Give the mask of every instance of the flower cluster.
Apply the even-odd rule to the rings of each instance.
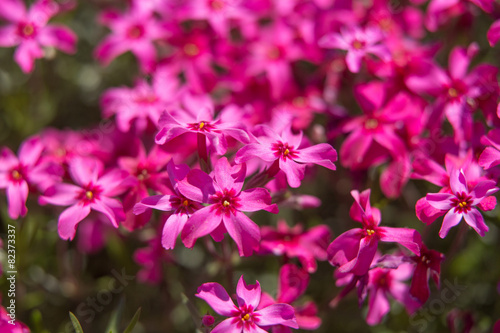
[[[390,298],[402,304],[410,316],[430,299],[429,277],[439,289],[443,252],[427,248],[432,239],[451,238],[452,229],[463,220],[458,243],[469,225],[482,238],[488,231],[489,212],[495,209],[500,160],[500,88],[497,80],[498,66],[484,62],[480,54],[488,52],[490,46],[468,39],[466,45],[429,43],[434,33],[460,19],[471,24],[478,15],[497,17],[500,7],[492,1],[410,1],[394,5],[393,1],[274,0],[149,0],[130,0],[120,8],[105,7],[95,18],[107,30],[93,50],[94,59],[105,68],[130,51],[137,64],[136,80],[131,86],[109,87],[99,95],[100,115],[113,126],[96,136],[87,131],[46,129],[24,140],[16,154],[5,146],[0,153],[0,189],[5,190],[9,218],[22,220],[36,204],[57,216],[57,233],[62,240],[78,240],[81,251],[91,254],[100,250],[108,233],[142,242],[144,247],[136,250],[134,259],[140,266],[139,281],[158,285],[164,278],[162,264],[175,265],[178,246],[203,249],[219,263],[230,287],[234,280],[234,256],[280,259],[276,296],[263,292],[259,283],[248,286],[241,275],[236,288],[236,305],[223,286],[216,282],[202,283],[196,295],[227,320],[204,316],[199,327],[214,332],[288,332],[292,329],[318,330],[322,322],[315,299],[300,300],[322,261],[333,272],[336,286],[342,288],[329,304],[334,308],[355,288],[360,306],[367,302],[366,324],[378,325],[390,311]],[[71,54],[76,51],[77,35],[64,25],[48,23],[54,17],[77,6],[71,1],[36,0],[28,10],[22,0],[0,0],[0,47],[16,47],[13,58],[25,74],[33,73],[35,59],[43,58],[52,47]],[[482,37],[493,46],[500,38],[500,21],[495,21]],[[407,201],[397,207],[415,219],[391,221],[389,208],[401,202],[403,196]],[[307,208],[325,208],[324,221],[307,217]],[[337,208],[346,210],[341,224],[333,215]],[[442,217],[442,226],[438,232],[431,224]],[[352,203],[350,210],[336,202],[344,199]],[[358,227],[350,228],[348,214]],[[291,215],[307,219],[301,223]]]

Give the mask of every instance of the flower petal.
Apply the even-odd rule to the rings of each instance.
[[[465,220],[467,224],[473,228],[481,237],[484,237],[486,232],[489,230],[488,226],[484,223],[484,219],[481,213],[477,210],[473,208],[468,212],[463,214]]]
[[[26,203],[29,191],[27,181],[22,181],[20,182],[12,183],[6,188],[6,192],[8,204],[8,209],[9,215],[12,219],[16,219],[20,216],[25,216],[27,212]]]
[[[220,284],[211,282],[209,283],[205,283],[199,287],[195,296],[200,298],[207,302],[210,307],[217,313],[223,316],[232,316],[233,312],[237,309],[227,292]]]
[[[279,303],[277,304],[273,304],[265,308],[255,312],[255,314],[259,314],[257,325],[261,326],[282,325],[297,329],[298,329],[298,325],[295,316],[295,312],[292,306],[288,304]]]
[[[427,193],[426,198],[427,202],[433,207],[440,210],[448,210],[452,208],[453,206],[452,199],[456,197],[455,196],[449,193]]]
[[[239,207],[239,211],[252,212],[260,210],[265,210],[273,213],[277,213],[278,211],[276,204],[272,204],[272,199],[270,195],[268,190],[264,188],[255,188],[243,191],[239,195],[240,200],[239,203],[241,206]]]
[[[58,224],[58,230],[59,236],[63,239],[67,240],[67,239],[71,240],[74,238],[76,231],[76,227],[78,223],[88,216],[91,210],[90,205],[85,205],[77,204],[70,207],[63,211],[59,217]]]
[[[253,309],[256,309],[260,302],[261,296],[261,289],[260,284],[257,280],[255,285],[247,285],[242,275],[239,280],[237,286],[236,292],[237,296],[237,303],[240,308],[244,306],[244,305],[248,306],[252,306]]]
[[[207,235],[217,228],[222,221],[221,217],[212,212],[213,207],[209,206],[201,209],[197,211],[190,217],[185,226],[181,234],[182,241],[187,248],[192,248],[197,239]]]
[[[463,215],[459,213],[455,213],[454,210],[450,210],[444,217],[442,226],[439,232],[439,235],[441,238],[445,238],[447,234],[450,229],[458,224],[461,220]]]
[[[169,211],[173,210],[171,198],[172,199],[176,196],[168,195],[155,195],[143,199],[138,203],[134,205],[133,211],[136,215],[144,213],[147,209],[157,209],[163,211]]]
[[[188,215],[186,214],[174,213],[167,219],[163,228],[162,237],[162,244],[165,249],[173,249],[175,246],[176,240],[186,223],[188,219]]]
[[[259,249],[259,244],[261,237],[259,226],[244,214],[238,211],[235,214],[223,215],[224,226],[231,237],[237,244],[240,256],[250,256]]]

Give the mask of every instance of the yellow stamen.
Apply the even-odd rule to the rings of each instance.
[[[184,46],[184,53],[190,56],[195,56],[199,54],[200,52],[199,48],[194,44],[193,43],[189,43]]]
[[[363,46],[363,45],[360,41],[356,40],[352,43],[353,48],[358,49],[358,50],[362,48]]]
[[[448,93],[450,97],[454,98],[458,96],[458,93],[456,89],[454,88],[449,88]]]
[[[372,236],[375,232],[375,231],[371,229],[369,229],[367,230],[366,231],[369,236]]]
[[[12,177],[14,180],[18,180],[22,178],[20,173],[16,170],[13,170],[11,173]]]
[[[378,127],[378,121],[375,119],[369,119],[367,120],[366,120],[365,124],[365,128],[369,129],[373,129]]]
[[[465,202],[461,202],[458,204],[460,208],[463,208],[467,206],[467,203]]]
[[[23,33],[25,36],[29,36],[33,34],[34,32],[34,28],[31,24],[27,24],[29,25],[24,26],[23,31]]]
[[[229,203],[226,199],[225,201],[224,199],[223,206],[226,207],[230,206],[230,201]]]
[[[199,124],[199,128],[200,130],[203,129],[204,125],[205,126],[204,122],[200,122]]]
[[[88,200],[89,200],[93,199],[93,195],[94,196],[92,191],[86,191],[85,195]]]
[[[189,203],[187,199],[183,201],[182,205],[186,207],[190,204]]]
[[[246,321],[250,319],[250,315],[248,313],[246,314],[242,317],[243,322],[244,321]]]
[[[289,149],[286,149],[283,154],[286,156],[290,153]]]

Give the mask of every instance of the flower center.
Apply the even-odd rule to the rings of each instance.
[[[269,59],[274,60],[280,58],[281,54],[281,53],[280,49],[276,46],[272,46],[268,51],[267,55]]]
[[[465,193],[466,192],[462,192],[457,194],[456,198],[452,199],[452,202],[455,207],[454,211],[457,213],[461,213],[465,212],[466,213],[470,211],[472,207],[472,197]]]
[[[185,54],[192,57],[198,55],[200,52],[200,48],[199,50],[198,46],[192,43],[189,43],[184,46],[183,50]]]
[[[210,201],[213,202],[212,210],[216,210],[216,213],[220,215],[222,214],[229,215],[232,213],[234,214],[241,205],[239,204],[240,198],[236,196],[238,195],[234,189],[227,190],[229,189],[225,189],[221,192],[217,192],[211,197]]]
[[[85,205],[92,203],[99,198],[99,194],[103,191],[100,188],[100,187],[90,184],[85,188],[84,188],[82,192],[79,194],[78,199]]]
[[[423,255],[421,259],[422,263],[427,264],[425,265],[429,265],[431,261],[424,255]]]
[[[453,98],[456,98],[458,95],[458,91],[454,88],[452,87],[448,89],[448,95]]]
[[[359,50],[363,48],[364,48],[365,44],[365,42],[357,40],[354,40],[352,43],[352,47],[357,50]]]
[[[94,197],[94,193],[91,191],[87,191],[86,190],[85,195],[88,200],[92,200]]]
[[[11,175],[14,180],[18,180],[22,179],[22,177],[21,173],[17,170],[12,170]]]
[[[18,33],[21,37],[28,38],[33,37],[35,33],[35,28],[32,23],[20,23],[18,27]]]
[[[137,39],[143,36],[144,34],[144,28],[140,25],[134,25],[128,29],[127,34],[128,38],[133,39]]]
[[[182,203],[183,206],[186,207],[189,205],[189,202],[186,198]]]
[[[210,4],[213,10],[218,11],[223,9],[225,4],[224,5],[224,1],[220,0],[212,0]]]
[[[242,317],[241,317],[243,321],[248,321],[250,318],[250,316],[247,312],[244,316],[243,314]]]
[[[377,120],[372,118],[373,119],[368,119],[366,120],[364,125],[366,129],[373,129],[377,128],[379,124]]]
[[[148,178],[149,178],[149,174],[147,170],[146,169],[142,169],[142,171],[137,175],[137,179],[140,181],[142,181]]]
[[[213,125],[206,121],[202,121],[198,123],[196,123],[188,124],[188,127],[190,130],[204,132],[210,132],[214,127]]]
[[[277,142],[272,144],[271,150],[272,149],[273,150],[276,157],[280,157],[285,160],[288,158],[293,159],[291,158],[295,158],[298,156],[296,151],[295,151],[293,147],[289,146],[288,143],[283,143],[280,141]]]
[[[371,235],[375,234],[375,230],[371,229],[367,229],[366,232],[368,236],[373,236]]]

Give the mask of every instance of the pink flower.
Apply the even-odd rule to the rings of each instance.
[[[264,210],[274,213],[278,211],[276,204],[271,204],[271,197],[265,188],[254,188],[242,191],[243,184],[247,167],[243,164],[232,167],[224,156],[216,164],[212,176],[210,176],[198,169],[191,170],[184,181],[179,182],[178,187],[179,192],[187,198],[198,203],[205,203],[209,205],[192,214],[183,229],[181,236],[185,246],[191,248],[197,239],[209,234],[217,241],[221,241],[226,230],[236,243],[241,256],[250,256],[252,252],[258,250],[261,237],[259,226],[243,213],[243,211],[250,212]]]
[[[134,214],[142,214],[151,209],[157,209],[163,211],[173,211],[166,221],[163,230],[161,243],[165,249],[173,249],[175,246],[176,239],[183,229],[189,217],[196,211],[202,208],[200,204],[189,199],[184,196],[179,192],[178,187],[179,181],[183,180],[190,171],[188,166],[183,164],[179,165],[175,165],[172,160],[167,164],[167,169],[171,184],[170,191],[173,193],[169,195],[154,195],[143,199],[134,206]]]
[[[289,185],[294,188],[299,187],[304,176],[306,164],[317,164],[332,170],[337,169],[333,163],[337,160],[337,153],[331,145],[323,143],[308,147],[299,149],[302,141],[302,131],[297,135],[293,134],[289,125],[280,135],[268,126],[263,125],[259,127],[262,129],[263,135],[255,138],[256,143],[251,143],[246,145],[237,152],[235,159],[235,163],[242,163],[256,157],[266,162],[274,162],[268,171],[269,176],[274,176],[280,169],[286,174]]]
[[[170,69],[163,67],[156,70],[150,84],[145,80],[138,80],[133,88],[119,87],[121,88],[112,88],[105,91],[101,98],[101,104],[103,116],[108,118],[115,113],[117,126],[121,132],[128,132],[134,124],[137,132],[142,133],[147,129],[152,127],[156,127],[161,114],[165,109],[173,105],[178,95],[179,83],[177,79],[173,74]]]
[[[272,304],[281,303],[291,304],[304,294],[309,282],[309,274],[305,271],[292,264],[286,264],[280,269],[277,295],[275,300],[271,295],[263,292],[258,308],[259,309],[264,308]],[[302,305],[292,306],[294,307],[297,323],[300,329],[311,330],[316,330],[321,324],[321,319],[317,315],[317,308],[314,302],[308,301]],[[289,327],[280,325],[273,328],[273,333],[290,333],[291,331]]]
[[[310,273],[314,273],[317,268],[316,260],[323,261],[327,259],[327,254],[326,250],[329,243],[331,233],[329,229],[326,225],[319,225],[304,232],[301,225],[290,228],[284,220],[280,220],[276,229],[266,226],[261,227],[261,234],[262,238],[260,246],[260,252],[265,253],[272,253],[275,255],[283,255],[289,258],[297,257],[305,269]]]
[[[220,113],[218,117],[214,117],[214,106],[208,96],[194,97],[188,94],[183,100],[185,106],[185,110],[168,110],[163,113],[159,121],[159,125],[160,130],[156,136],[155,141],[158,144],[163,144],[185,133],[191,133],[200,135],[206,137],[216,152],[221,155],[225,154],[227,147],[227,141],[226,136],[230,136],[237,140],[245,143],[249,142],[248,134],[241,128],[242,126],[237,121],[239,110],[235,105],[230,105],[224,108]]]
[[[385,45],[380,43],[384,37],[381,31],[377,28],[371,27],[363,29],[359,27],[353,27],[349,29],[342,29],[340,33],[331,33],[324,36],[319,40],[320,47],[347,50],[346,61],[347,66],[351,72],[356,73],[360,71],[362,59],[368,54],[376,55],[384,61],[389,61],[391,58],[391,54]]]
[[[237,307],[233,302],[224,288],[219,283],[205,283],[199,287],[196,296],[204,300],[219,314],[230,318],[224,320],[215,327],[211,332],[214,333],[225,333],[229,332],[236,333],[266,332],[262,327],[277,325],[282,325],[298,329],[293,307],[288,304],[279,303],[270,305],[256,311],[261,299],[261,288],[259,282],[254,285],[247,285],[242,275],[238,282],[236,291],[237,299]]]
[[[44,51],[41,47],[54,47],[67,53],[74,53],[77,38],[73,31],[64,26],[47,24],[50,18],[60,11],[59,5],[51,0],[37,0],[28,11],[22,0],[4,0],[0,2],[0,17],[10,22],[10,24],[0,27],[0,46],[5,47],[11,47],[19,45],[14,55],[14,59],[25,73],[31,72],[34,67],[34,60],[44,56]]]
[[[70,206],[61,213],[58,222],[58,228],[59,236],[63,239],[73,239],[75,235],[77,224],[90,214],[91,210],[99,211],[107,217],[114,227],[118,228],[118,222],[124,219],[123,207],[120,202],[112,197],[123,193],[126,188],[121,185],[127,176],[127,172],[118,169],[112,170],[102,175],[103,167],[101,163],[97,160],[79,158],[75,158],[70,162],[69,169],[70,176],[77,185],[63,183],[57,184],[47,189],[44,194],[39,199],[40,204],[50,204],[60,206]]]
[[[491,168],[500,164],[500,129],[492,129],[487,135],[482,137],[481,142],[489,146],[484,149],[479,158],[478,164],[482,167],[486,169]]]
[[[366,320],[369,325],[375,325],[379,324],[390,309],[390,305],[388,296],[390,296],[405,306],[408,312],[411,313],[415,310],[420,307],[419,303],[412,299],[409,293],[409,287],[403,282],[411,276],[413,265],[407,264],[402,264],[396,269],[374,268],[368,272],[369,278],[367,287],[368,297],[368,311]]]
[[[349,272],[360,276],[367,273],[376,253],[379,241],[388,242],[395,242],[407,248],[412,252],[418,255],[420,254],[419,244],[421,243],[421,236],[415,229],[404,228],[380,227],[381,215],[380,211],[376,208],[372,208],[369,201],[370,188],[360,193],[356,190],[351,191],[351,195],[354,197],[355,201],[350,211],[350,216],[354,220],[362,223],[364,229],[353,229],[346,232],[337,237],[329,246],[327,250],[330,263],[335,266],[339,266],[338,271],[342,273]]]
[[[159,284],[164,280],[163,265],[164,263],[172,260],[168,252],[166,252],[162,246],[160,238],[155,235],[155,237],[149,240],[146,247],[137,249],[134,253],[134,261],[142,267],[137,274],[138,281],[155,285]]]
[[[54,168],[52,164],[40,162],[40,158],[44,147],[38,137],[34,137],[25,141],[19,148],[18,157],[8,148],[3,148],[0,153],[0,189],[6,189],[9,215],[13,220],[26,215],[27,209],[25,204],[28,196],[30,186],[36,186],[42,191],[53,184],[60,178],[62,170],[57,166]]]
[[[430,294],[428,281],[431,276],[438,288],[440,285],[440,269],[441,263],[445,258],[443,254],[437,251],[428,249],[423,243],[420,246],[420,256],[413,256],[411,258],[416,264],[409,292],[412,296],[417,298],[423,305],[426,302]]]
[[[443,211],[448,211],[445,216],[439,234],[440,238],[445,238],[449,230],[460,222],[464,218],[465,222],[475,230],[480,236],[484,237],[485,233],[490,229],[484,222],[482,215],[475,207],[477,205],[487,197],[499,190],[495,185],[495,181],[489,180],[480,181],[472,190],[469,190],[464,172],[461,169],[452,171],[450,178],[450,183],[451,193],[431,193],[427,194],[426,198],[429,204],[433,207]]]
[[[492,47],[500,40],[500,20],[496,20],[490,27],[487,33],[487,37],[489,42]]]
[[[23,323],[16,319],[14,320],[14,324],[11,323],[12,319],[9,314],[7,310],[2,306],[0,306],[0,331],[4,333],[30,333],[30,329]]]
[[[102,64],[107,65],[115,58],[123,53],[130,51],[137,57],[142,71],[147,72],[153,71],[156,64],[156,51],[154,41],[168,36],[169,32],[163,24],[157,20],[151,10],[134,4],[126,13],[121,13],[114,11],[106,11],[101,14],[100,19],[100,23],[109,27],[112,32],[99,44],[95,50],[95,56]]]

